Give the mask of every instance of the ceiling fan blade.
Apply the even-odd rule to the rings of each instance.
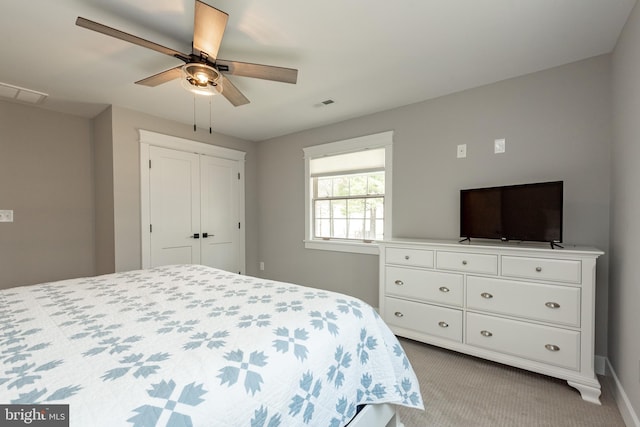
[[[177,51],[158,44],[107,26],[81,17],[78,17],[76,21],[76,25],[119,39],[174,57],[178,58],[186,62],[189,62],[189,56]]]
[[[167,70],[141,80],[134,83],[138,84],[153,87],[181,77],[181,73],[182,65],[174,68]]]
[[[217,56],[226,26],[228,18],[228,14],[206,4],[199,0],[195,0],[195,4],[194,25],[193,48],[201,52],[206,53],[213,61]]]
[[[231,81],[221,74],[222,84],[223,89],[221,94],[233,105],[237,107],[243,105],[250,103],[250,102],[231,82]]]
[[[216,61],[217,68],[221,71],[232,75],[250,77],[263,79],[294,84],[297,82],[297,78],[298,70],[295,69],[265,65],[241,62],[237,61],[229,61],[220,59]]]

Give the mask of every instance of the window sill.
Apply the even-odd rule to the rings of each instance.
[[[304,240],[305,249],[325,250],[329,251],[344,252],[366,254],[375,255],[379,255],[379,246],[377,242],[366,243],[362,242],[340,241],[334,240]]]

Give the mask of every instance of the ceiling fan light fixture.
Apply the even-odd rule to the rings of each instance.
[[[198,95],[212,96],[222,92],[222,81],[220,72],[214,68],[208,65],[199,63],[187,63],[182,68],[182,75],[181,84],[188,91]]]

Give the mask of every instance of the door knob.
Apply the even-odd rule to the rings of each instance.
[[[191,236],[190,237],[190,238],[199,239],[200,237],[199,233],[195,233]]]
[[[204,232],[202,237],[204,238],[213,237],[215,236],[213,234],[209,235],[209,234],[205,232],[205,234]]]

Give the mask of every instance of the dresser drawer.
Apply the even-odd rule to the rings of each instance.
[[[543,326],[473,313],[467,313],[467,326],[466,340],[467,344],[483,348],[561,367],[575,370],[579,369],[580,345],[580,332],[572,331],[558,328]]]
[[[467,276],[467,308],[486,311],[571,326],[580,326],[580,305],[581,289],[574,287],[538,284],[483,277]]]
[[[386,266],[385,271],[385,294],[397,296],[406,298],[457,306],[463,306],[463,275],[452,273],[446,273],[402,267]]]
[[[386,297],[383,314],[385,322],[391,326],[395,326],[438,337],[447,339],[458,342],[462,342],[462,322],[463,316],[461,310],[451,309],[415,302]]]
[[[413,249],[403,248],[396,248],[390,247],[385,250],[386,263],[432,268],[434,264],[433,257],[434,259],[434,251],[430,250]]]
[[[506,256],[502,256],[502,275],[508,277],[526,278],[530,279],[573,283],[577,284],[581,283],[581,261],[577,260],[570,260],[528,257]]]
[[[436,265],[438,269],[452,270],[457,271],[490,274],[497,274],[498,270],[498,255],[457,252],[438,251],[436,255]]]

